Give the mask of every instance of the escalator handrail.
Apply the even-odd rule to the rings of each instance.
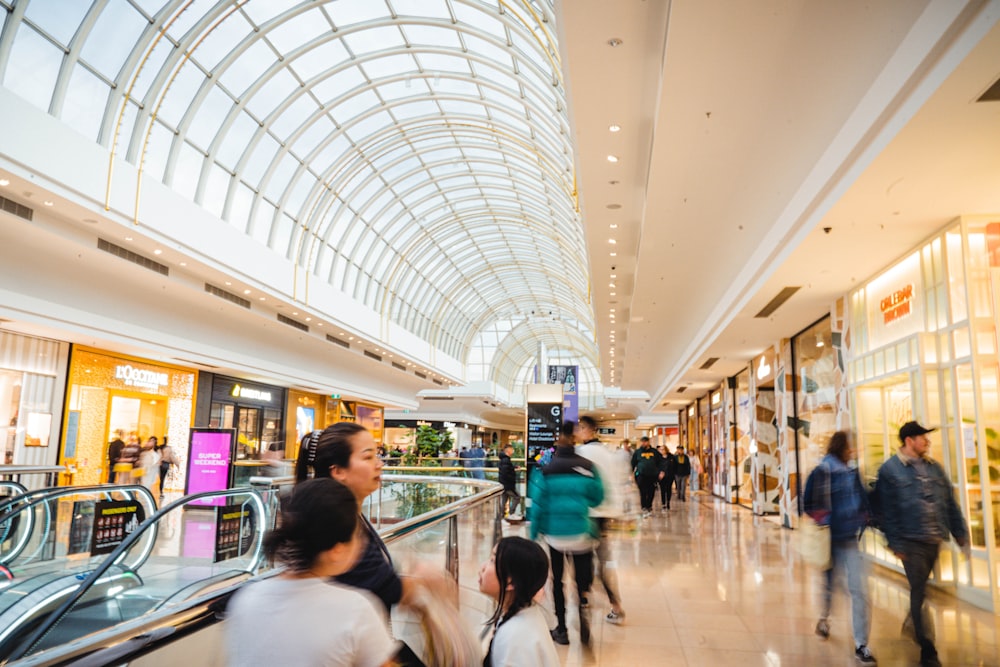
[[[92,571],[76,590],[53,612],[45,619],[26,641],[21,644],[2,664],[23,657],[55,626],[70,612],[107,570],[121,560],[147,529],[158,530],[157,524],[160,518],[177,508],[197,500],[242,495],[248,496],[256,501],[261,515],[261,529],[257,531],[256,548],[252,561],[252,569],[256,569],[262,557],[262,551],[265,505],[263,498],[258,491],[248,488],[239,488],[220,491],[208,491],[183,497],[168,504],[148,518],[123,540],[113,552]]]
[[[25,494],[28,493],[28,488],[19,482],[11,480],[0,480],[0,488],[7,487],[15,489],[17,493],[7,497],[4,499],[13,499]]]
[[[4,509],[13,504],[7,502],[0,504],[0,519],[6,521],[18,514],[63,495],[71,495],[84,494],[93,492],[109,494],[115,492],[126,494],[134,492],[145,496],[150,508],[156,508],[156,502],[151,492],[145,486],[129,484],[130,485],[104,485],[80,487],[56,487],[32,491],[12,499],[13,503],[22,500],[23,504],[7,514],[3,514]],[[6,565],[19,556],[29,540],[30,532],[25,530],[25,536],[16,547],[5,553],[0,555],[0,565]]]
[[[122,664],[147,652],[158,644],[177,640],[220,621],[227,599],[246,582],[242,582],[192,599],[185,604],[120,624],[109,629],[18,660],[9,667],[59,667],[71,665],[78,667],[95,667],[111,664]],[[474,507],[492,501],[502,493],[502,486],[494,482],[469,479],[462,482],[484,487],[475,495],[452,502],[433,512],[437,517],[436,523],[458,515]],[[388,546],[427,526],[428,522],[420,515],[379,532]],[[435,483],[454,483],[456,479],[425,476],[393,475],[394,480],[407,481],[427,481]],[[258,580],[279,574],[283,570],[275,568],[254,578]]]

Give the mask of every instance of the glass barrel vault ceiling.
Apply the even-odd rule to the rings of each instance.
[[[547,340],[586,368],[597,365],[583,228],[576,210],[573,155],[550,0],[338,0],[326,2],[277,0],[0,0],[0,69],[3,85],[138,167],[263,244],[455,358],[466,362],[479,332],[497,320],[528,319],[545,312]],[[540,328],[520,325],[493,355],[490,378],[509,388],[532,358],[509,350],[532,350]]]

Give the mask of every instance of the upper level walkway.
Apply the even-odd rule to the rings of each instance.
[[[614,534],[612,545],[626,617],[624,626],[613,626],[602,620],[610,608],[598,581],[590,595],[593,635],[591,650],[581,648],[575,611],[576,605],[569,572],[566,581],[570,647],[558,646],[563,665],[690,667],[843,667],[855,665],[851,632],[849,597],[839,589],[834,598],[831,637],[824,641],[814,634],[819,602],[818,574],[800,562],[792,546],[793,531],[783,529],[771,521],[707,495],[695,494],[685,503],[674,501],[668,513],[657,512],[634,531]],[[929,599],[941,660],[946,667],[1000,665],[1000,618],[942,593],[931,592]],[[899,632],[908,608],[908,589],[904,578],[877,566],[870,566],[872,625],[870,645],[881,666],[918,665],[919,648]],[[505,527],[506,534],[523,534],[524,526]]]

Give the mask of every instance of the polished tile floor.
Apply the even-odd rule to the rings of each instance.
[[[830,639],[824,641],[812,633],[817,619],[818,575],[800,562],[791,547],[792,531],[707,495],[700,494],[642,522],[636,530],[616,532],[612,546],[627,618],[623,626],[613,626],[601,620],[610,608],[597,583],[592,594],[593,638],[590,649],[580,647],[575,612],[569,611],[571,645],[557,647],[564,665],[696,667],[726,666],[751,667],[818,667],[855,665],[851,635],[849,598],[841,591],[835,596]],[[1000,618],[944,594],[931,594],[930,609],[936,626],[940,656],[945,666],[1000,666]],[[918,664],[919,650],[911,640],[901,637],[900,630],[908,602],[905,579],[873,565],[870,574],[873,605],[871,647],[882,666]],[[524,534],[524,525],[505,527],[505,534]],[[573,586],[567,573],[567,597]]]

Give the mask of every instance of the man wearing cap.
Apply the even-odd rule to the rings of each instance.
[[[902,444],[897,454],[886,461],[880,468],[875,491],[875,501],[881,516],[881,524],[890,548],[902,562],[910,588],[910,612],[916,642],[921,646],[921,666],[940,667],[940,661],[922,610],[928,578],[936,563],[941,543],[947,540],[950,533],[969,557],[969,533],[963,516],[954,496],[952,486],[941,465],[927,456],[930,444],[927,434],[935,430],[911,421],[900,427],[899,438]]]

